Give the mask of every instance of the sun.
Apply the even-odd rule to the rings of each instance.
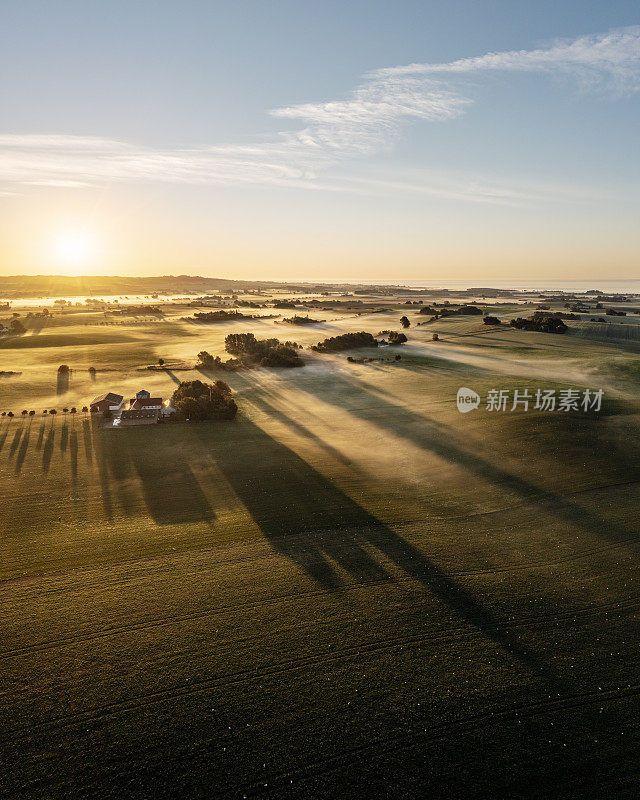
[[[86,231],[77,230],[61,232],[53,240],[53,255],[58,265],[70,271],[80,271],[90,267],[97,254],[96,244],[93,235]]]

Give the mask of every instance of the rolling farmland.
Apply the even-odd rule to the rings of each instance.
[[[160,321],[130,318],[106,327],[97,313],[59,315],[46,326],[0,342],[2,369],[2,405],[17,417],[0,421],[0,475],[2,498],[2,779],[0,796],[8,798],[338,797],[576,797],[595,782],[612,795],[633,797],[638,778],[633,764],[640,741],[638,509],[640,498],[638,359],[634,336],[623,345],[597,337],[482,328],[481,320],[453,317],[416,327],[416,310],[398,363],[347,364],[345,355],[302,354],[307,366],[293,370],[263,369],[203,375],[229,381],[241,410],[236,421],[107,429],[82,413],[43,417],[43,408],[81,407],[99,393],[116,390],[128,397],[142,387],[167,398],[180,381],[204,377],[191,367],[200,349],[223,355],[225,333],[246,331],[311,344],[333,335],[395,327],[405,308],[391,300],[385,313],[322,312],[325,323],[296,329],[267,318],[199,327],[183,321],[184,309],[169,307]],[[465,385],[485,396],[491,388],[604,388],[605,400],[600,412],[457,412],[454,396]],[[73,368],[68,386],[60,387],[55,370],[63,362]],[[391,347],[357,353],[390,358]],[[517,306],[507,304],[496,313],[516,316]],[[149,370],[162,357],[166,368]]]

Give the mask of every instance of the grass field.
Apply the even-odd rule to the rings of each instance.
[[[416,309],[393,303],[385,313],[311,311],[323,324],[299,327],[265,319],[205,326],[184,322],[185,308],[168,308],[161,322],[125,317],[125,324],[105,325],[102,313],[68,313],[17,338],[0,340],[0,369],[20,374],[0,378],[1,406],[18,417],[0,422],[2,649],[2,798],[213,798],[636,797],[640,704],[638,669],[640,444],[638,337],[621,340],[575,332],[562,336],[483,326],[477,319],[454,317],[415,327]],[[204,374],[230,382],[241,410],[236,421],[107,429],[81,414],[42,417],[42,409],[82,406],[106,390],[132,396],[140,387],[168,398],[179,381],[204,376],[190,367],[200,349],[223,356],[225,334],[243,331],[310,344],[345,331],[396,329],[402,313],[410,315],[409,343],[399,349],[360,350],[357,355],[403,358],[397,363],[348,364],[347,353],[329,356],[304,351],[305,368]],[[597,412],[457,412],[454,398],[460,385],[475,389],[604,388],[603,408]],[[58,381],[57,367],[64,362],[74,369],[68,387]],[[491,311],[507,319],[522,312],[506,302]],[[167,369],[149,370],[162,357]]]

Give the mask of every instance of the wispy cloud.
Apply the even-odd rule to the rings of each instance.
[[[486,71],[564,72],[582,80],[600,84],[606,82],[616,89],[637,91],[640,85],[640,26],[631,26],[606,33],[580,37],[573,40],[562,40],[548,47],[527,51],[506,51],[486,54],[481,56],[461,59],[446,63],[420,63],[381,69],[372,74],[372,78],[379,80],[420,75],[443,76]]]
[[[270,184],[338,191],[363,191],[368,182],[351,180],[344,174],[345,166],[355,159],[367,157],[391,146],[409,120],[441,122],[463,115],[473,101],[459,76],[490,71],[555,73],[573,77],[582,87],[606,87],[616,92],[635,91],[640,87],[640,27],[632,27],[555,43],[548,47],[527,51],[506,51],[441,63],[426,63],[389,67],[369,74],[347,99],[294,105],[270,111],[273,117],[299,123],[299,127],[253,145],[235,144],[164,149],[152,148],[99,137],[63,135],[0,135],[0,178],[5,184],[62,187],[94,185],[112,181],[157,181],[194,184]],[[513,202],[539,197],[540,193],[491,183],[467,181],[462,187],[455,181],[417,185],[415,191],[484,202]]]

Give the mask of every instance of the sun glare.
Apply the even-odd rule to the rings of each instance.
[[[57,263],[69,270],[77,271],[90,266],[96,254],[96,246],[93,237],[85,231],[70,231],[59,234],[55,239],[53,245],[53,254]]]

